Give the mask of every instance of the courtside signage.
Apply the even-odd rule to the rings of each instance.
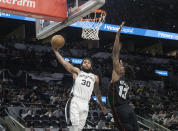
[[[30,21],[31,21],[35,22],[35,18],[29,17],[20,16],[16,15],[9,14],[1,12],[0,13],[0,17],[8,18],[21,20]]]
[[[159,31],[146,29],[130,27],[124,26],[122,29],[121,33],[123,33],[133,35],[137,35],[141,36],[152,37],[166,39],[174,40],[178,40],[178,33],[174,33]],[[19,16],[18,15],[14,15],[0,12],[0,17],[16,19],[22,20],[31,21],[35,22],[35,18]],[[119,26],[120,25],[104,24],[100,27],[100,30],[104,31],[115,32],[118,30]],[[75,23],[69,26],[72,26],[70,27],[82,28],[81,22],[77,22]]]
[[[174,33],[159,31],[146,29],[131,27],[124,26],[121,31],[121,33],[123,33],[133,35],[137,35],[141,36],[152,37],[166,39],[174,40],[178,40],[178,33]],[[100,28],[100,30],[105,31],[113,32],[117,32],[117,31],[119,27],[119,25],[105,24],[103,24]],[[69,26],[75,27],[82,28],[82,26],[81,22],[77,22],[71,25]]]
[[[83,59],[74,58],[70,58],[64,57],[64,60],[68,62],[70,61],[74,64],[81,64],[83,60]]]
[[[0,0],[0,2],[6,4],[10,4],[14,5],[19,6],[30,8],[35,8],[36,6],[36,1],[34,0]]]
[[[66,19],[67,15],[67,1],[65,0],[29,0],[0,0],[0,11],[6,13],[18,15],[29,17],[33,17],[35,18],[49,20],[58,21],[62,21]]]
[[[106,96],[101,96],[101,98],[102,102],[106,103]],[[98,102],[97,98],[95,97],[97,96],[92,96],[93,99]]]
[[[155,70],[155,73],[161,76],[168,76],[168,71],[159,70]]]

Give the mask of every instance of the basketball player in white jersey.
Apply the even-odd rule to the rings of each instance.
[[[84,59],[81,65],[81,69],[75,67],[68,62],[64,60],[60,53],[59,53],[57,49],[53,48],[55,54],[60,63],[63,65],[65,69],[73,75],[74,82],[73,87],[71,92],[71,96],[67,102],[65,109],[65,114],[67,123],[70,131],[80,131],[82,130],[84,126],[88,115],[89,107],[89,103],[93,90],[99,102],[100,107],[107,118],[107,115],[110,115],[107,111],[105,107],[103,105],[101,99],[101,94],[99,88],[99,80],[98,76],[92,73],[91,74],[92,67],[92,63],[91,59],[88,58]]]

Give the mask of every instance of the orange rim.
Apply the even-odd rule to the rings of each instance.
[[[101,10],[96,10],[91,13],[100,13],[105,15],[102,16],[97,18],[91,19],[81,19],[81,21],[96,21],[100,19],[105,17],[107,13],[105,11]]]

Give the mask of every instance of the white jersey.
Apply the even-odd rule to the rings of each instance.
[[[87,73],[83,71],[80,71],[80,72],[75,80],[71,93],[73,93],[74,98],[75,97],[78,97],[85,100],[89,101],[91,97],[93,90],[95,82],[95,75],[91,73]]]

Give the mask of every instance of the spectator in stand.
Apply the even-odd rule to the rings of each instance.
[[[31,107],[26,113],[25,110],[20,111],[20,114],[19,114],[23,119],[27,116],[29,115],[33,117],[34,115],[35,117],[35,113]]]
[[[19,112],[19,116],[24,119],[28,114],[26,113],[24,109],[21,109]]]
[[[152,116],[152,119],[157,122],[159,121],[158,114],[158,112],[156,110]]]
[[[98,123],[98,129],[105,129],[106,125],[104,121],[100,119]]]
[[[166,127],[169,127],[170,125],[170,114],[168,113],[164,119],[163,121],[163,125]]]
[[[52,115],[52,110],[51,109],[47,109],[49,110],[43,115],[45,115],[49,117],[53,116]]]
[[[64,114],[61,108],[62,107],[57,107],[59,108],[55,110],[52,114],[54,116],[58,118],[61,118],[59,117],[64,116]]]
[[[174,124],[178,123],[178,116],[176,111],[175,109],[170,119],[170,123],[173,124]]]

